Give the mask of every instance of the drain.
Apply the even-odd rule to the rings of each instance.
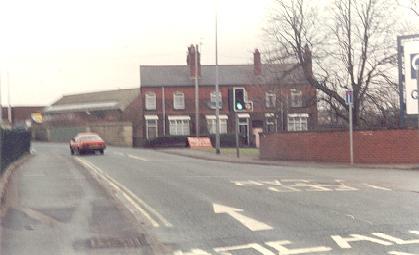
[[[140,248],[149,245],[146,239],[144,234],[137,235],[139,236],[128,238],[117,238],[113,237],[101,238],[103,237],[97,238],[91,238],[87,240],[87,242],[88,248],[93,249],[99,249],[120,248]]]

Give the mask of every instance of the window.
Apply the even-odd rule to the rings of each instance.
[[[150,93],[145,94],[145,106],[146,110],[156,110],[156,94],[152,92],[148,92]]]
[[[288,117],[288,131],[303,131],[308,130],[308,114],[289,114]]]
[[[303,105],[302,95],[302,91],[301,90],[293,89],[291,91],[291,107],[302,107]]]
[[[216,104],[217,102],[216,97],[216,93],[214,90],[212,93],[211,91],[210,98],[210,108],[212,109],[216,109]],[[222,96],[220,91],[219,94],[219,109],[222,109]]]
[[[276,132],[277,120],[276,122],[275,114],[271,113],[266,113],[265,116],[265,124],[266,132],[268,133],[272,133]]]
[[[184,93],[180,92],[175,92],[173,96],[173,105],[174,109],[185,109]]]
[[[146,138],[148,139],[152,139],[158,137],[158,116],[156,115],[145,115],[146,131]]]
[[[169,132],[171,136],[186,136],[190,135],[190,117],[188,116],[170,116],[168,117],[169,121]]]
[[[206,118],[207,122],[207,126],[209,134],[215,134],[216,132],[216,116],[214,115],[207,115]],[[227,132],[227,126],[228,116],[226,115],[221,115],[219,116],[220,126],[220,134],[226,134]]]
[[[266,108],[274,108],[276,105],[276,94],[275,94],[272,92],[266,92],[265,95],[265,102]]]

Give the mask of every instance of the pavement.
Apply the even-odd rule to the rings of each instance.
[[[264,160],[259,159],[258,155],[246,155],[241,154],[238,159],[235,154],[227,153],[223,153],[223,149],[222,147],[219,156],[212,151],[199,149],[179,148],[167,148],[165,149],[159,149],[160,152],[199,159],[214,161],[227,162],[233,163],[248,164],[270,165],[277,166],[302,167],[335,168],[355,168],[378,169],[387,169],[410,170],[419,170],[419,164],[356,164],[352,165],[345,163],[323,162],[297,161],[286,161]]]
[[[409,255],[419,254],[419,171],[406,171],[394,169],[372,169],[328,167],[266,165],[212,161],[181,156],[153,150],[111,147],[107,149],[104,156],[97,155],[71,156],[65,144],[34,143],[35,155],[20,168],[13,177],[14,197],[8,198],[15,201],[2,221],[0,254],[159,254],[188,255],[296,254],[378,254]]]

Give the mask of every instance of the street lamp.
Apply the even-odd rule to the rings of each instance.
[[[219,101],[220,96],[219,85],[219,78],[218,57],[218,15],[217,11],[218,7],[217,0],[216,0],[215,13],[215,65],[215,82],[216,102],[216,150],[216,154],[220,154],[220,129],[219,108],[220,108]]]

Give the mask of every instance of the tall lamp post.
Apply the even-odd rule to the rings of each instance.
[[[215,110],[216,116],[216,154],[220,154],[220,126],[219,111],[220,107],[219,102],[220,95],[219,86],[219,78],[218,57],[218,7],[217,0],[216,0],[215,17],[215,82],[216,102],[216,112]]]

